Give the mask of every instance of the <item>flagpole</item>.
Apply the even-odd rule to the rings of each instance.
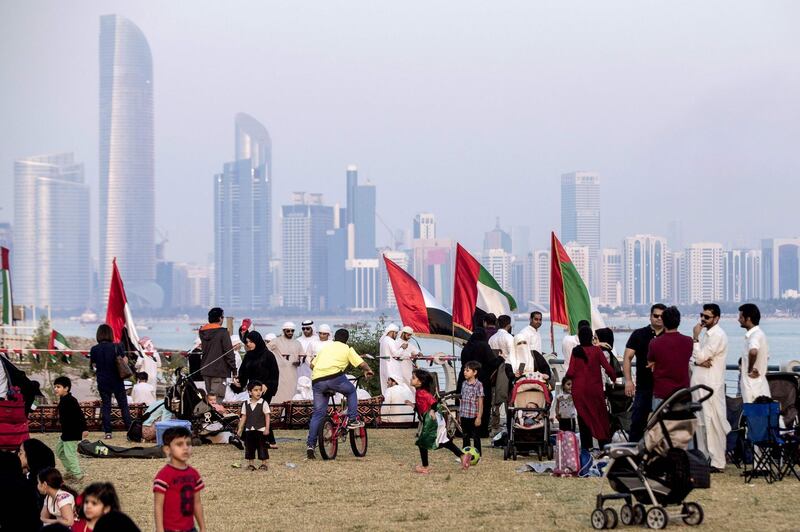
[[[551,346],[551,350],[553,354],[556,354],[555,350],[554,333],[554,325],[551,318],[550,325],[550,332]]]

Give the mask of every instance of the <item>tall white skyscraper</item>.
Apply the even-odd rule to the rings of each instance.
[[[622,303],[622,280],[623,282],[622,254],[619,249],[613,248],[605,248],[601,250],[600,259],[600,291],[599,296],[601,304],[613,307],[619,307]]]
[[[84,310],[90,303],[90,270],[89,187],[84,181],[84,168],[82,163],[75,163],[71,153],[31,157],[15,161],[14,169],[15,179],[14,189],[15,203],[14,241],[26,245],[18,245],[12,253],[14,281],[15,303],[40,307],[50,306],[55,310]]]
[[[693,243],[686,251],[688,299],[687,304],[718,302],[723,300],[724,290],[724,253],[722,245],[718,243]]]
[[[668,297],[668,263],[667,242],[665,238],[658,236],[643,234],[625,238],[623,242],[623,264],[624,302],[629,305],[650,305],[654,303],[665,301]]]
[[[512,257],[510,253],[502,249],[495,248],[484,251],[481,262],[486,269],[500,285],[504,291],[511,291]]]
[[[240,113],[235,116],[235,160],[224,165],[222,173],[214,176],[214,190],[215,276],[215,290],[218,304],[225,308],[248,310],[262,310],[270,305],[271,281],[269,266],[272,255],[272,218],[271,195],[272,173],[272,148],[270,136],[262,124],[247,114]]]
[[[436,238],[436,225],[434,213],[419,213],[414,217],[413,228],[413,239],[427,239],[431,240]]]
[[[160,290],[155,283],[155,203],[154,180],[153,73],[151,52],[147,41],[140,29],[130,21],[118,15],[108,15],[100,17],[99,55],[99,111],[100,257],[101,287],[104,295],[101,305],[105,304],[112,262],[115,256],[125,283],[127,295],[134,303],[160,306]]]
[[[561,242],[573,242],[589,248],[589,267],[590,276],[585,279],[591,293],[596,296],[599,287],[597,262],[600,249],[600,176],[594,172],[579,172],[562,174],[561,189]]]
[[[549,305],[550,278],[550,254],[549,250],[544,250],[540,249],[533,252],[534,268],[534,301],[541,305]]]
[[[589,246],[583,245],[576,242],[568,242],[563,246],[569,256],[575,268],[588,288],[590,275],[591,252]]]

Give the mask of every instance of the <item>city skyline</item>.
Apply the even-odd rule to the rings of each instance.
[[[242,109],[266,122],[282,157],[276,161],[275,202],[285,202],[294,188],[319,191],[344,203],[333,184],[342,166],[356,161],[378,188],[377,211],[393,231],[401,228],[418,211],[437,212],[439,232],[476,249],[485,230],[499,213],[508,227],[530,226],[533,246],[544,246],[549,230],[559,228],[558,192],[560,174],[589,167],[604,177],[602,242],[616,242],[633,233],[667,234],[671,221],[682,219],[685,241],[718,241],[731,248],[757,247],[760,240],[784,233],[793,220],[790,200],[778,191],[792,184],[800,165],[788,140],[797,136],[799,68],[794,51],[798,39],[787,23],[797,6],[747,7],[718,20],[719,3],[692,6],[692,20],[675,16],[689,6],[647,7],[631,4],[615,18],[601,17],[604,8],[584,2],[579,10],[516,5],[507,7],[515,16],[461,4],[454,24],[449,7],[426,8],[427,19],[420,25],[414,5],[377,11],[362,6],[333,9],[319,3],[303,11],[317,38],[309,40],[296,28],[294,8],[275,4],[240,11],[197,1],[190,13],[178,5],[149,9],[148,3],[84,4],[65,10],[46,2],[35,7],[2,5],[3,64],[16,82],[0,89],[7,123],[1,145],[0,222],[13,219],[10,180],[13,161],[32,153],[73,152],[84,162],[92,197],[99,195],[96,161],[97,19],[111,10],[134,22],[147,37],[154,57],[156,193],[157,227],[173,236],[166,253],[170,259],[203,262],[212,249],[196,237],[210,232],[210,225],[184,223],[199,208],[212,209],[211,194],[196,187],[198,177],[214,173],[229,150],[229,117]],[[774,213],[743,225],[727,216],[704,216],[702,212],[746,212],[751,204],[741,190],[752,182],[771,184],[759,191]],[[477,199],[482,207],[465,220],[458,213]],[[170,202],[169,190],[181,187],[186,201]],[[377,230],[378,245],[387,245],[391,231]],[[574,39],[561,39],[564,26],[579,30]],[[396,33],[395,45],[372,37]],[[221,26],[215,22],[228,16],[241,23]],[[661,187],[657,196],[645,196],[647,186]],[[92,208],[92,227],[97,227],[98,213]],[[92,256],[100,257],[94,234]],[[502,85],[502,103],[493,97]],[[362,49],[367,38],[375,52]],[[580,82],[591,72],[592,84]],[[624,201],[633,192],[639,200]]]

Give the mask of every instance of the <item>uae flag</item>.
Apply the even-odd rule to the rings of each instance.
[[[468,252],[458,243],[455,268],[453,303],[453,320],[456,326],[470,332],[482,323],[485,315],[491,312],[497,316],[504,314],[508,315],[517,308],[515,300],[509,293],[505,292],[491,274]]]
[[[134,351],[141,352],[139,339],[128,303],[120,273],[116,264],[116,258],[112,263],[112,273],[107,306],[106,323],[112,328],[114,335],[114,341],[122,344],[126,351]]]
[[[454,329],[452,315],[422,286],[409,274],[384,255],[384,260],[403,325],[411,327],[419,336],[454,337],[465,341],[469,338],[465,331]]]
[[[592,324],[593,329],[605,327],[602,317],[593,307],[587,287],[555,233],[551,233],[551,269],[550,292],[550,314],[552,323],[562,325],[569,328],[570,334],[576,335],[579,321],[585,320]]]
[[[52,330],[50,336],[48,348],[51,352],[51,357],[53,357],[53,351],[63,351],[63,361],[68,364],[71,363],[71,354],[68,350],[71,348],[66,339],[62,334],[55,330]]]
[[[0,325],[13,325],[13,309],[12,292],[11,287],[9,249],[4,247],[0,247],[0,284],[2,284],[2,291],[0,291],[0,296],[2,296],[2,307],[0,307]]]

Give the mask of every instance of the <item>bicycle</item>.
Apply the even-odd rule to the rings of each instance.
[[[324,460],[334,460],[338,452],[339,441],[344,442],[349,433],[351,450],[356,457],[363,457],[367,454],[368,438],[366,425],[355,429],[347,429],[349,420],[345,406],[346,400],[342,399],[341,403],[337,405],[334,398],[336,392],[330,391],[324,394],[330,398],[330,404],[333,408],[332,413],[326,415],[318,430],[318,443],[320,454]],[[357,389],[363,376],[359,376],[353,382]]]

